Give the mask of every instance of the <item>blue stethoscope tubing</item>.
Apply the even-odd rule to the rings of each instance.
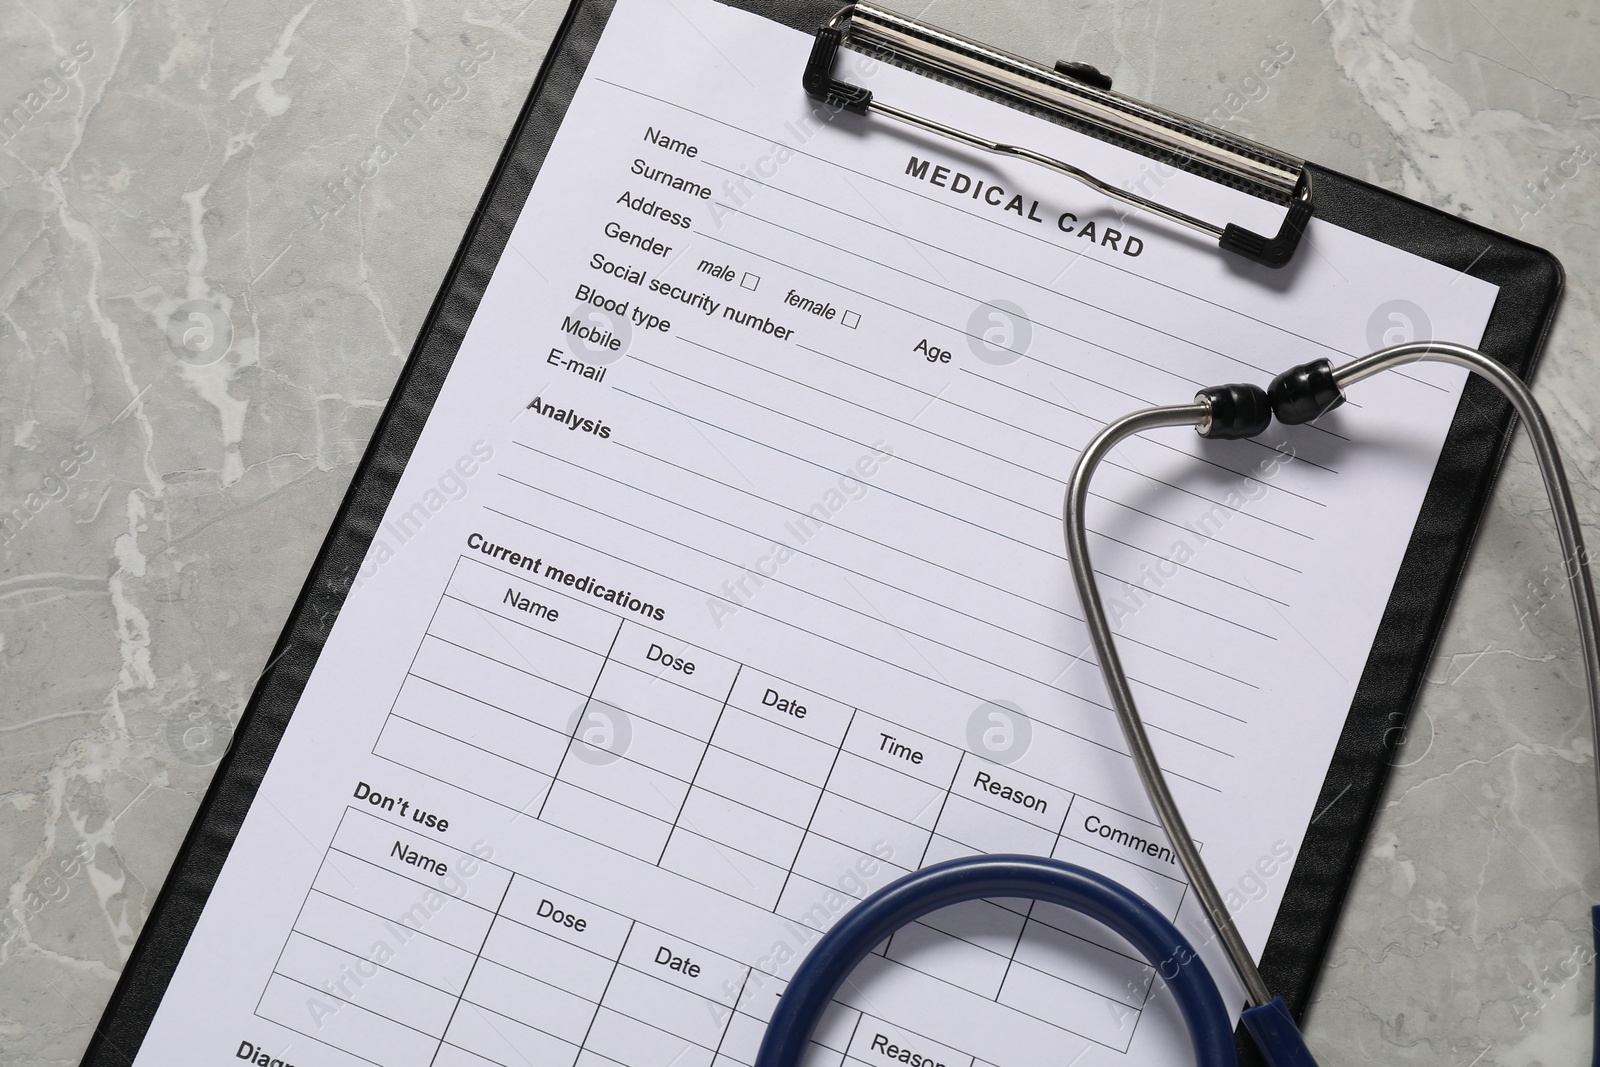
[[[908,874],[870,896],[840,919],[811,951],[791,979],[770,1020],[757,1062],[758,1067],[799,1067],[819,1018],[857,965],[878,945],[900,928],[942,908],[978,899],[1029,898],[1058,905],[1090,917],[1120,936],[1142,954],[1176,999],[1200,1067],[1237,1067],[1231,1018],[1212,977],[1187,939],[1169,920],[1137,894],[1097,872],[1053,859],[1024,855],[991,855],[952,859]],[[1300,1039],[1280,999],[1246,1014],[1246,1026],[1267,1028],[1276,1042],[1285,1028],[1295,1043]],[[1314,1065],[1307,1059],[1273,1059],[1274,1067]]]
[[[1419,362],[1442,362],[1467,369],[1500,389],[1525,425],[1549,496],[1562,552],[1564,575],[1571,586],[1585,668],[1592,732],[1600,749],[1600,617],[1576,508],[1549,422],[1525,384],[1506,367],[1473,348],[1448,342],[1428,341],[1391,346],[1335,367],[1326,360],[1313,361],[1281,374],[1266,391],[1255,385],[1231,385],[1202,390],[1193,403],[1134,412],[1108,425],[1084,448],[1068,482],[1063,519],[1067,552],[1093,647],[1140,781],[1246,995],[1245,1027],[1271,1067],[1316,1067],[1313,1059],[1281,998],[1272,997],[1191,837],[1149,741],[1120,660],[1090,562],[1084,513],[1090,480],[1100,460],[1125,438],[1157,428],[1193,425],[1203,438],[1232,439],[1258,436],[1275,420],[1288,426],[1312,421],[1343,402],[1345,387],[1387,370]],[[1186,938],[1168,919],[1132,891],[1094,871],[1042,857],[996,854],[952,860],[913,872],[868,896],[825,933],[791,978],[769,1022],[755,1067],[798,1067],[821,1015],[857,966],[873,948],[903,926],[944,907],[978,898],[1031,898],[1058,904],[1094,919],[1136,947],[1172,991],[1201,1067],[1237,1067],[1231,1022],[1213,978]],[[1600,906],[1590,910],[1595,947],[1600,954]],[[1600,1012],[1595,1012],[1596,1067],[1600,1067]],[[1600,793],[1600,760],[1596,760],[1597,797]]]

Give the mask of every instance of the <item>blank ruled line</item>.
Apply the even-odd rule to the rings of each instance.
[[[1069,654],[1067,649],[1041,641],[1029,635],[1010,629],[992,621],[952,607],[947,599],[937,599],[924,596],[913,591],[886,581],[878,576],[861,571],[808,551],[801,547],[787,546],[794,554],[806,556],[831,567],[867,579],[885,587],[920,600],[936,607],[948,609],[974,620],[999,629],[1049,650],[1065,655]],[[774,543],[774,539],[757,531],[739,525],[715,515],[690,506],[674,499],[657,494],[565,458],[543,451],[521,442],[513,442],[534,453],[567,465],[584,472],[604,479],[617,485],[637,492],[717,523],[727,528],[735,530],[756,538],[764,545]],[[1245,680],[1186,658],[1154,645],[1129,637],[1130,643],[1136,644],[1189,665],[1203,669],[1211,673],[1254,689],[1260,688]],[[960,576],[969,577],[906,550],[895,548],[844,527],[829,523],[829,528],[854,535],[873,544],[889,549],[906,558],[927,564]],[[1070,612],[1013,593],[1012,595],[1028,603],[1054,612],[1066,618],[1082,623],[1082,618]],[[737,492],[746,492],[731,485],[693,471],[686,471],[722,487]],[[504,478],[541,492],[550,492],[509,475],[502,474]],[[607,518],[611,516],[564,497],[559,498]],[[1001,592],[1010,592],[974,577],[973,581]],[[732,566],[742,567],[737,561],[713,557]],[[784,508],[784,510],[803,516],[807,514],[796,509]],[[667,465],[683,470],[675,464],[663,460]],[[756,499],[767,500],[752,493],[746,493]],[[1092,659],[1084,661],[1099,666]],[[780,507],[775,502],[766,501]]]
[[[311,984],[280,972],[273,972],[277,977],[300,986],[316,994],[325,996],[342,1004],[395,1024],[435,1041],[439,1040],[438,1036],[427,1032],[402,1020],[386,1015],[328,989]],[[357,1056],[369,1062],[378,1062]],[[280,1021],[272,1017],[273,1022]]]
[[[552,783],[557,780],[555,773],[537,768],[512,758],[501,751],[474,743],[440,728],[409,717],[399,712],[391,712],[389,718],[399,720],[434,734],[453,740],[462,745],[504,760],[545,778],[551,779]],[[672,778],[681,784],[687,786],[688,782],[649,764],[635,760],[625,756],[616,756],[617,760]],[[566,785],[618,803],[624,803],[615,798],[599,793],[566,779],[559,779]],[[640,814],[669,826],[670,821],[635,808]],[[554,731],[560,737],[566,737],[564,732]],[[500,661],[495,660],[506,666],[511,666]],[[531,720],[522,719],[526,722],[531,722]],[[544,724],[534,724],[542,727]],[[521,720],[522,716],[515,716]],[[442,688],[451,688],[446,685]],[[468,699],[477,699],[469,696]]]
[[[823,395],[875,416],[887,418],[895,423],[996,461],[1014,470],[1026,473],[1048,481],[1057,494],[1065,492],[1066,480],[980,448],[970,442],[954,438],[913,422],[898,418],[849,398],[724,352],[680,334],[674,334],[678,340],[747,367],[781,379],[794,385]],[[1195,533],[1187,526],[1098,493],[1090,492],[1090,496],[1187,533]],[[1287,563],[1260,554],[1215,536],[1210,541],[1272,565],[1298,574],[1302,572]],[[1057,517],[1056,512],[1029,508],[1053,519]],[[1063,449],[1075,455],[1080,451],[1058,441]],[[995,421],[1005,425],[1012,425],[990,416]]]
[[[979,523],[945,511],[927,503],[883,487],[879,486],[881,492],[1029,549],[1059,562],[1065,559],[1064,554],[1058,554],[1005,533],[993,530]],[[747,436],[682,411],[663,408],[679,416],[722,431],[730,435],[839,476],[847,476],[841,472],[758,439]],[[1198,613],[1272,641],[1278,641],[1275,636],[1232,618],[1220,615],[1155,590],[1136,586],[1146,595],[1185,607]],[[1094,573],[1133,588],[1135,583],[1098,569]],[[617,392],[653,406],[653,401],[618,387]],[[1289,606],[1255,590],[1249,590],[1262,599]],[[1233,584],[1219,580],[1224,586]]]
[[[1057,561],[1065,559],[1064,551],[1059,553],[964,517],[934,506],[922,500],[879,486],[880,492],[991,535],[1006,540]],[[669,408],[618,385],[616,392],[764,448],[837,475],[842,473],[760,439],[751,437],[680,409]],[[1229,617],[1220,615],[1156,590],[1138,585],[1143,594],[1187,607],[1196,612],[1274,641],[1274,636]],[[1292,605],[1251,587],[1238,584],[1194,568],[1187,568],[1191,574],[1208,578],[1222,585],[1286,608]],[[784,417],[863,448],[871,447],[810,423],[796,416],[747,400],[750,405],[770,413]],[[1174,566],[1182,566],[1170,558],[1092,530],[1093,535],[1125,546],[1132,550]],[[682,379],[723,394],[734,399],[744,399],[683,375],[677,375]],[[1096,574],[1131,586],[1136,583],[1105,571],[1095,570]],[[964,485],[970,484],[946,475],[951,480]],[[979,487],[971,486],[979,491],[988,492]]]
[[[393,916],[373,910],[317,887],[314,880],[307,895],[307,903],[312,895],[326,898],[341,905],[380,919],[393,920]],[[413,937],[420,936],[438,945],[461,949],[449,941],[434,936],[419,928],[407,926]],[[304,930],[299,927],[299,916],[290,931],[305,934]]]
[[[847,573],[863,578],[934,607],[949,611],[976,622],[993,628],[1052,652],[1070,656],[1068,650],[988,619],[954,607],[948,601],[926,596],[801,548],[790,547],[791,551]],[[773,543],[774,539],[678,501],[643,489],[558,456],[530,449],[542,455],[624,488],[632,490],[754,538],[762,545]],[[738,561],[719,556],[699,547],[639,525],[616,519],[629,527],[661,538],[736,568],[743,567]],[[615,518],[615,516],[502,472],[500,477],[584,509],[603,518]],[[770,576],[768,580],[869,618],[875,617],[803,588]]]
[[[739,401],[819,431],[861,448],[872,448],[867,443],[785,411],[758,402],[747,397],[700,380],[687,374],[649,361],[635,354],[634,359],[640,363],[706,389],[716,392],[732,400]],[[1091,535],[1123,546],[1133,551],[1149,557],[1153,560],[1163,562],[1178,569],[1202,576],[1245,593],[1264,598],[1282,607],[1291,606],[1284,601],[1262,592],[1253,585],[1237,583],[1212,572],[1180,562],[1155,551],[1097,530],[1089,530]],[[1058,518],[1056,513],[1021,502],[978,484],[958,477],[943,470],[916,461],[903,456],[896,456],[900,461],[973,490],[987,495],[1056,522]],[[978,527],[989,533],[1006,538],[1033,548],[1037,546],[1004,533],[999,530],[976,523],[950,512],[945,512],[941,509],[937,509],[943,514]],[[923,502],[884,490],[902,498],[926,507],[932,507]],[[1169,598],[1150,590],[1144,590],[1152,595],[1160,596],[1163,600]],[[713,352],[717,351],[695,342],[688,342]],[[688,416],[680,407],[673,410],[678,414]],[[1234,473],[1238,473],[1219,464],[1211,464]],[[635,395],[619,387],[619,391],[631,396]],[[706,425],[715,425],[706,420],[697,420]],[[928,432],[919,427],[909,427],[920,432]],[[1191,607],[1187,602],[1177,601]],[[1054,556],[1057,554],[1047,552],[1046,554]],[[1107,574],[1105,576],[1115,578],[1115,576]],[[645,399],[636,395],[636,399]],[[1271,485],[1263,482],[1257,484]],[[1129,581],[1119,578],[1120,581]]]
[[[807,345],[797,343],[797,347],[861,373],[964,411],[1075,454],[1079,451],[1056,438],[1039,433],[1019,424],[948,398],[942,392],[938,394],[928,392],[899,379],[890,377]],[[1101,462],[1105,466],[1113,467],[1139,478],[1212,505],[1225,508],[1232,513],[1310,541],[1316,541],[1313,535],[1273,521],[1262,516],[1229,507],[1226,503],[1120,463],[1108,457]],[[983,378],[987,383],[1015,389],[993,379]],[[1036,399],[1036,395],[1022,390],[1015,390]],[[1100,494],[1090,494],[1099,498]]]
[[[685,373],[662,366],[635,355],[635,361],[731,399],[800,424],[864,449],[872,449],[871,445],[788,412],[758,402],[749,398],[700,380]],[[1251,585],[1237,583],[1206,570],[1184,564],[1151,550],[1097,530],[1089,530],[1091,535],[1123,546],[1133,551],[1256,597],[1260,597],[1282,607],[1291,607],[1286,602],[1263,592]],[[1057,520],[1056,513],[1032,506],[944,471],[902,456],[896,456],[900,461],[967,488],[984,494],[1053,521]],[[934,507],[923,501],[884,489],[886,493],[975,527],[986,532],[1042,552],[1054,558],[1064,558],[1059,554],[1045,550],[1034,544],[948,511]],[[753,440],[708,420],[690,415],[680,407],[670,409],[673,413],[748,440]],[[1151,590],[1144,590],[1149,594],[1183,604],[1209,615],[1213,613]],[[618,392],[649,403],[654,402],[618,386]],[[1134,584],[1109,573],[1096,571],[1106,577]],[[785,453],[805,462],[804,458]],[[766,446],[776,451],[784,451],[771,446]]]
[[[562,1038],[528,1022],[516,1018],[472,1000],[468,1000],[463,997],[464,1002],[481,1011],[489,1013],[546,1035],[561,1043],[572,1047],[574,1051],[587,1053],[614,1063],[618,1063],[618,1067],[628,1067],[615,1060],[587,1048],[588,1034],[584,1038],[583,1043],[574,1043],[570,1039]],[[595,1005],[597,1009],[595,1015],[597,1019],[600,1009],[664,1034],[670,1033],[645,1020],[620,1010],[604,1001],[605,994],[609,991],[609,985],[603,990],[600,999],[595,1001],[590,1001],[586,998],[579,998]],[[676,1033],[671,1033],[670,1036],[689,1045],[709,1052],[713,1051],[710,1047]],[[613,976],[616,970],[623,969],[638,973],[636,969],[621,963],[620,959],[614,961]],[[490,958],[489,963],[495,966],[505,966]],[[514,968],[505,968],[517,973]],[[592,1028],[594,1020],[590,1020]],[[547,985],[551,983],[541,983]]]
[[[335,951],[339,954],[364,963],[368,963],[386,973],[414,982],[427,988],[454,998],[459,995],[450,990],[423,980],[405,972],[386,967],[378,960],[374,959],[370,960],[333,943],[311,934],[295,925],[291,928],[290,937],[298,936],[317,943]],[[340,898],[331,896],[327,894],[321,894],[341,903],[349,904]],[[276,970],[272,972],[290,980],[295,980],[290,976]],[[439,944],[448,945],[448,942],[438,941]],[[388,916],[378,916],[383,919]],[[368,909],[358,909],[364,911]],[[358,906],[348,905],[352,907]]]
[[[568,736],[568,730],[556,728],[469,692],[457,688],[431,676],[412,673],[409,677],[444,690],[483,706],[544,730],[563,739]],[[524,763],[495,750],[482,747],[458,737],[461,743],[501,757],[538,774],[553,778],[553,773]],[[703,739],[636,711],[629,711],[630,715],[641,719],[663,729],[704,744]],[[435,634],[429,634],[435,639],[522,673],[521,669],[495,657],[457,644]],[[435,732],[444,733],[435,727],[411,718],[393,710],[390,715]],[[610,753],[618,760],[646,768],[657,769],[619,753]],[[658,772],[686,784],[690,783],[667,771]],[[576,692],[581,699],[584,695],[580,692]]]
[[[969,572],[962,571],[847,527],[829,523],[828,528],[912,560],[1076,622],[1083,623],[1082,617],[1070,611],[985,580]],[[792,515],[817,521],[807,512],[683,466],[661,456],[645,452],[616,439],[617,446],[635,454],[708,482],[720,488],[749,497]],[[1132,635],[1123,635],[1118,639],[1253,689],[1260,688],[1253,683],[1198,661],[1189,659],[1166,648],[1142,640]],[[520,441],[514,443],[535,453],[555,459],[563,459]],[[798,554],[813,555],[800,548],[787,546]]]
[[[799,548],[791,548],[794,552],[929,604],[999,630],[1051,652],[1070,656],[1068,650],[952,606],[947,601],[926,597],[867,573],[847,567]],[[499,476],[514,483],[555,498],[602,518],[617,522],[733,567],[741,567],[739,563],[649,528],[617,518],[611,514],[502,472]],[[680,502],[642,489],[564,458],[524,447],[595,477],[604,479],[622,488],[631,490],[755,538],[763,545],[773,542],[771,538]],[[1240,723],[1246,723],[1245,719],[1131,675],[1130,681]],[[769,576],[768,580],[867,618],[877,618],[805,588]],[[914,631],[906,631],[947,648],[955,647]],[[1083,694],[1079,695],[1107,711],[1110,706]],[[1252,689],[1258,688],[1250,683],[1244,682]]]
[[[745,567],[737,561],[724,558],[699,547],[661,533],[659,531],[650,529],[628,521],[618,518],[606,511],[600,510],[570,499],[545,488],[528,483],[509,475],[503,473],[499,476],[511,481],[560,500],[589,512],[600,518],[617,522],[630,527],[648,535],[654,536],[694,552],[701,554],[730,566],[743,569]],[[794,589],[797,591],[858,615],[880,621],[870,614],[820,595],[810,590],[785,582],[779,581],[775,578],[769,578],[779,584]],[[951,610],[956,610],[967,617],[1005,631],[1030,642],[1039,645],[1048,650],[1056,652],[1063,655],[1069,655],[1066,649],[1043,642],[989,621],[952,608]],[[1148,682],[1139,683],[1157,691],[1162,692],[1209,711],[1211,711],[1221,716],[1243,722],[1244,720],[1230,714],[1204,704],[1189,697],[1182,696],[1169,690],[1158,687]],[[848,570],[852,573],[860,575],[876,582],[889,588],[893,588],[900,592],[922,599],[926,601],[927,599],[876,578],[858,571],[854,571],[836,564],[832,564],[842,570]],[[685,505],[679,505],[692,512],[713,521],[734,529],[742,529],[715,516],[689,508]],[[913,631],[905,631],[912,633],[929,641],[962,653],[962,654],[972,656],[973,654],[964,649],[954,646],[948,645],[938,640]],[[605,475],[595,472],[576,464],[571,464],[580,469],[607,479],[628,488],[636,488]],[[1227,620],[1220,616],[1212,616],[1221,621],[1232,621],[1239,627],[1269,638],[1275,640],[1268,635],[1253,630],[1249,627],[1234,620]],[[1097,706],[1110,710],[1109,706],[1091,698],[1082,696],[1082,694],[1076,694]],[[514,516],[510,515],[493,508],[488,508],[487,510],[493,511],[515,521],[523,521]],[[654,497],[668,503],[677,503],[642,490],[638,490],[646,495]],[[942,607],[948,607],[948,605],[933,601],[928,601]],[[1211,613],[1207,612],[1202,609],[1194,608],[1201,613],[1210,615]],[[1104,572],[1096,571],[1097,574],[1101,574],[1106,577],[1115,577],[1110,575],[1105,575]],[[744,531],[743,532],[750,533],[754,536],[761,537],[751,531]],[[770,538],[761,538],[764,543],[770,541]],[[983,662],[989,662],[991,665],[1000,666],[984,659]],[[1137,587],[1149,594],[1150,590],[1144,590],[1143,587]],[[831,561],[825,560],[820,561],[826,563],[831,563]],[[800,554],[810,555],[812,554],[802,552]],[[1139,681],[1139,679],[1132,678],[1130,680]],[[530,447],[531,451],[536,451],[529,446],[524,447]],[[1173,602],[1181,604],[1182,602],[1175,601]],[[1086,659],[1085,662],[1093,662]],[[792,550],[793,551],[800,552],[800,550]],[[902,627],[896,627],[900,629],[905,629]],[[708,594],[714,596],[717,594]],[[982,659],[982,657],[973,657]],[[538,453],[542,455],[546,453]]]

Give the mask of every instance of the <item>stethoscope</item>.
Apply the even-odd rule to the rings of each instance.
[[[1306,423],[1344,402],[1344,388],[1389,369],[1420,361],[1449,362],[1484,377],[1505,395],[1528,429],[1550,500],[1574,599],[1587,682],[1592,728],[1600,748],[1600,619],[1574,502],[1548,421],[1524,383],[1502,365],[1473,348],[1446,342],[1415,342],[1382,349],[1334,368],[1326,358],[1296,367],[1276,378],[1268,391],[1254,385],[1229,385],[1201,390],[1192,403],[1136,411],[1106,426],[1081,453],[1067,486],[1063,517],[1067,552],[1091,640],[1129,751],[1148,798],[1247,996],[1243,1023],[1271,1067],[1315,1067],[1315,1062],[1281,998],[1270,993],[1184,823],[1147,736],[1118,655],[1090,563],[1084,514],[1090,481],[1101,460],[1126,437],[1152,430],[1192,424],[1203,438],[1246,439],[1264,432],[1274,418],[1287,425]],[[1201,1067],[1238,1067],[1231,1020],[1215,982],[1191,943],[1165,916],[1131,890],[1094,871],[1052,859],[1022,855],[988,855],[951,860],[915,871],[867,897],[826,932],[792,976],[771,1018],[756,1063],[758,1067],[799,1067],[819,1018],[850,974],[872,949],[902,927],[939,909],[978,898],[1034,898],[1075,910],[1113,930],[1142,954],[1173,993]],[[1600,949],[1600,909],[1592,910]]]

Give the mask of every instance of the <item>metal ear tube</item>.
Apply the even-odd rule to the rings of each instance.
[[[1090,480],[1100,461],[1119,443],[1136,433],[1189,424],[1205,437],[1249,437],[1264,431],[1269,422],[1253,419],[1257,393],[1270,404],[1273,419],[1288,425],[1307,423],[1344,403],[1344,389],[1384,371],[1418,362],[1441,362],[1465,368],[1499,388],[1525,423],[1550,500],[1563,557],[1563,570],[1571,584],[1583,656],[1593,737],[1600,741],[1600,617],[1575,504],[1548,421],[1524,382],[1498,362],[1471,347],[1445,342],[1413,342],[1376,351],[1334,368],[1325,358],[1295,367],[1278,376],[1268,388],[1227,386],[1201,391],[1194,404],[1149,409],[1123,417],[1102,430],[1082,452],[1068,483],[1064,508],[1066,546],[1091,639],[1115,711],[1141,782],[1254,1010],[1282,1002],[1273,999],[1185,825],[1139,715],[1095,581],[1088,550],[1084,511]],[[1262,1037],[1246,1011],[1245,1022],[1260,1043]],[[1287,1012],[1275,1013],[1274,1026],[1288,1023]],[[1600,940],[1600,907],[1592,915]],[[1600,768],[1597,764],[1597,798],[1600,794]]]

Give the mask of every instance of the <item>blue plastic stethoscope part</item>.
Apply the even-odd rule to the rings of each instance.
[[[1175,996],[1202,1067],[1237,1067],[1231,1020],[1213,980],[1187,939],[1165,916],[1132,891],[1099,873],[1057,860],[1025,855],[992,855],[953,859],[913,872],[877,891],[841,918],[813,948],[789,982],[770,1020],[755,1067],[799,1067],[818,1020],[850,973],[879,944],[907,924],[947,906],[985,898],[1032,898],[1080,912],[1118,934],[1142,954]]]
[[[977,899],[1022,898],[1041,900],[1078,912],[1112,930],[1142,954],[1179,1005],[1199,1067],[1238,1067],[1231,1022],[1216,985],[1191,944],[1167,918],[1131,890],[1096,872],[1057,860],[1025,855],[990,855],[953,859],[910,873],[868,897],[827,932],[796,971],[770,1019],[755,1067],[799,1067],[817,1024],[843,983],[872,949],[906,925],[942,908]],[[1281,998],[1244,1012],[1243,1020],[1271,1067],[1316,1067]]]

